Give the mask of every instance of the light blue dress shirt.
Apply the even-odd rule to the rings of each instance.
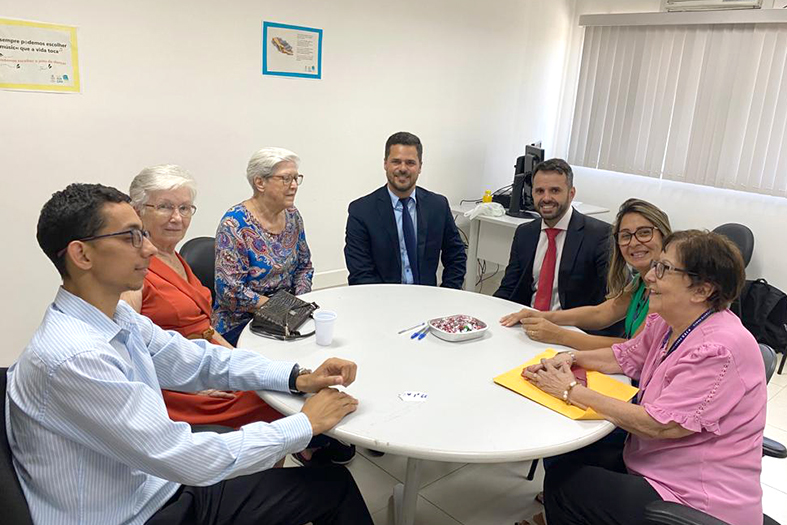
[[[398,197],[386,186],[392,202],[398,234],[401,262],[402,276],[401,280],[402,284],[413,284],[414,280],[408,256],[402,228],[402,220],[403,206]],[[416,199],[417,187],[410,196],[411,200],[408,203],[408,212],[416,229],[415,233],[416,243],[418,238],[417,225],[417,211],[416,207],[417,201]]]
[[[292,363],[270,361],[252,352],[239,349],[231,350],[200,340],[188,340],[174,332],[164,331],[120,301],[113,320],[85,301],[61,288],[24,353],[8,373],[6,418],[14,465],[36,525],[142,524],[171,498],[181,485],[208,486],[223,480],[271,468],[283,455],[305,449],[313,433],[307,417],[301,413],[269,423],[257,422],[227,434],[193,433],[187,423],[170,421],[161,394],[161,388],[185,391],[212,389],[235,391],[269,389],[287,392]]]

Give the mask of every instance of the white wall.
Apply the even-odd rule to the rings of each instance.
[[[2,274],[4,344],[0,352],[0,364],[11,364],[29,339],[59,283],[56,272],[34,242],[38,210],[51,193],[74,181],[107,183],[125,189],[133,175],[146,165],[177,162],[193,172],[201,187],[189,236],[212,235],[222,212],[251,193],[243,175],[250,153],[267,144],[287,147],[301,154],[306,180],[296,201],[305,219],[315,267],[320,274],[343,270],[343,233],[347,202],[383,184],[382,160],[384,141],[390,133],[404,129],[418,134],[426,145],[422,184],[455,200],[477,196],[497,177],[508,181],[514,159],[526,142],[542,139],[550,151],[556,128],[563,63],[575,10],[573,0],[496,0],[401,0],[394,3],[336,0],[330,2],[249,0],[227,2],[142,0],[132,2],[27,0],[3,6],[0,16],[77,25],[83,93],[78,96],[0,91],[0,221],[4,227],[5,255],[0,262]],[[262,19],[325,29],[323,80],[317,81],[262,77],[260,47]]]
[[[541,139],[547,157],[563,157],[567,155],[579,73],[584,31],[579,25],[579,16],[589,14],[657,12],[660,8],[660,0],[577,0],[569,3],[569,8],[554,12],[551,20],[533,20],[532,25],[536,28],[548,25],[548,34],[534,30],[534,39],[550,39],[549,54],[523,54],[526,70],[520,97],[521,105],[512,109],[522,120],[529,123],[531,116],[545,112],[549,115],[554,115],[554,120],[544,122],[539,126],[527,129],[524,134],[525,142],[511,144],[509,138],[523,135],[516,133],[501,137],[505,146],[495,151],[494,162],[487,165],[485,176],[474,189],[481,191],[488,189],[493,190],[511,183],[515,158],[524,153],[524,145]],[[561,17],[558,24],[556,16]]]

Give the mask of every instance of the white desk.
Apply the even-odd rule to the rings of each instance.
[[[471,463],[493,463],[535,459],[571,451],[596,441],[610,432],[614,426],[606,421],[573,421],[493,383],[494,377],[526,361],[545,349],[544,345],[530,341],[519,328],[504,328],[497,323],[499,318],[520,308],[517,304],[489,296],[457,290],[433,287],[397,285],[369,285],[326,289],[304,295],[304,299],[317,302],[322,308],[336,311],[338,315],[333,344],[329,347],[319,347],[312,337],[292,342],[281,342],[259,337],[244,329],[238,346],[259,352],[269,358],[296,361],[302,366],[313,368],[332,355],[352,360],[358,364],[358,380],[346,390],[360,401],[358,410],[347,417],[328,434],[349,443],[409,458],[405,482],[394,491],[397,525],[412,525],[415,515],[421,459]],[[398,331],[429,319],[458,313],[469,314],[486,322],[491,327],[482,339],[460,343],[449,343],[430,335],[419,341],[410,339],[410,334],[398,335]],[[303,401],[301,397],[273,392],[259,392],[265,401],[285,415],[300,411]],[[400,400],[398,394],[407,391],[426,392],[429,397],[425,403],[410,403]]]
[[[505,215],[498,217],[480,216],[470,222],[470,230],[468,238],[467,268],[464,287],[465,290],[476,291],[476,284],[478,269],[478,259],[482,259],[499,264],[504,268],[508,264],[512,242],[516,228],[521,224],[535,220],[531,218],[518,218]],[[606,213],[609,209],[584,203],[579,203],[574,206],[577,210],[586,215]],[[462,205],[451,205],[451,211],[455,214],[462,214],[474,208],[475,204],[467,203]]]

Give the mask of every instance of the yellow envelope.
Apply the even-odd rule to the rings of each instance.
[[[561,399],[552,396],[544,392],[525,379],[521,375],[522,370],[528,366],[539,363],[541,359],[554,357],[557,353],[554,349],[549,348],[526,363],[494,378],[495,382],[540,404],[574,420],[599,420],[604,418],[590,408],[586,410],[568,404]],[[638,389],[597,371],[587,371],[588,388],[600,393],[619,400],[627,402],[637,393]]]

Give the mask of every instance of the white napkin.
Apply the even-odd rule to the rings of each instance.
[[[479,203],[475,208],[464,213],[464,216],[472,220],[473,219],[479,216],[488,216],[497,217],[505,214],[505,208],[499,203],[493,202],[491,203]]]

